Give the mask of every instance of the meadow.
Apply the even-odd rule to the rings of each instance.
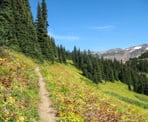
[[[66,65],[57,63],[53,64],[49,62],[45,62],[43,65],[34,60],[23,55],[23,54],[8,50],[1,50],[0,55],[0,104],[0,122],[41,122],[38,113],[38,105],[40,101],[38,91],[39,88],[38,83],[38,78],[34,71],[35,67],[40,67],[43,76],[46,83],[46,86],[50,93],[50,97],[53,102],[53,106],[57,109],[57,115],[61,122],[134,122],[147,122],[148,118],[148,97],[144,95],[133,92],[128,90],[128,86],[118,81],[114,83],[108,82],[104,82],[99,84],[95,84],[83,76],[81,71],[74,67],[73,63],[70,60]]]
[[[38,110],[37,106],[39,101],[38,90],[38,82],[37,77],[34,72],[35,64],[32,60],[28,58],[21,54],[15,52],[11,50],[0,50],[0,122],[35,122],[39,121]]]
[[[49,65],[48,63],[47,63],[41,66],[42,72],[43,75],[47,84],[47,89],[51,92],[51,96],[50,96],[55,104],[55,106],[58,111],[57,115],[58,115],[61,121],[62,122],[99,122],[97,121],[104,122],[117,122],[115,121],[122,122],[143,122],[148,120],[148,111],[147,107],[148,101],[147,102],[148,97],[144,95],[139,94],[129,91],[127,86],[124,84],[120,82],[112,83],[109,82],[96,85],[89,80],[82,76],[80,71],[74,67],[72,63],[71,62],[66,65],[60,64]],[[138,106],[137,103],[141,103]],[[146,105],[146,109],[144,106],[142,105]],[[127,101],[130,99],[132,101]]]

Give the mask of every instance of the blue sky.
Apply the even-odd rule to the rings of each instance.
[[[67,50],[72,50],[75,45],[82,50],[87,49],[94,51],[100,51],[107,50],[113,48],[124,48],[145,43],[148,43],[148,0],[46,0],[48,8],[48,21],[50,26],[48,27],[49,34],[53,36],[56,40],[56,44],[62,44]],[[30,0],[32,12],[35,20],[36,18],[36,11],[38,0]]]

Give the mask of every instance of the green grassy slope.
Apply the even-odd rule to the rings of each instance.
[[[43,64],[43,65],[35,63],[32,59],[28,58],[21,54],[8,50],[0,50],[0,122],[40,122],[39,117],[37,111],[37,106],[39,102],[38,89],[37,77],[34,72],[35,67],[40,66],[42,73],[47,84],[47,88],[51,93],[51,97],[56,108],[58,112],[57,114],[59,117],[61,122],[100,122],[114,122],[118,121],[125,122],[146,122],[148,119],[148,97],[144,95],[139,94],[129,91],[126,85],[119,82],[113,83],[108,83],[100,84],[96,85],[86,78],[82,76],[80,71],[73,66],[71,62],[66,65],[57,63],[52,65],[47,63]]]
[[[147,120],[148,120],[148,111],[147,107],[148,101],[148,97],[146,96],[134,93],[135,92],[128,91],[127,86],[119,82],[113,83],[109,83],[96,85],[81,75],[81,71],[77,70],[72,64],[65,65],[59,64],[50,65],[46,64],[40,68],[42,68],[42,73],[47,83],[47,88],[52,92],[51,97],[53,100],[58,111],[58,117],[59,115],[61,121],[64,122],[96,122],[100,121],[105,122],[109,122],[122,121],[126,122],[133,121],[138,122],[136,121],[143,122]]]
[[[37,106],[39,99],[38,92],[37,77],[34,72],[35,64],[32,60],[28,58],[21,54],[9,50],[5,50],[4,49],[0,50],[0,122],[35,122],[39,121],[38,111],[37,110]]]
[[[130,101],[131,99],[131,103],[135,105],[136,106],[140,107],[146,109],[144,110],[148,109],[148,96],[136,93],[128,90],[128,86],[127,85],[120,82],[113,83],[109,82],[108,83],[97,85],[99,86],[99,90],[100,89],[106,94],[111,95],[109,96],[114,96],[116,98],[121,99],[126,102],[129,103],[128,100]],[[134,102],[134,101],[138,103],[137,104],[135,103]],[[132,102],[133,100],[133,103]]]

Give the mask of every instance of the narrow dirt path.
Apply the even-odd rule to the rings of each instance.
[[[46,88],[45,85],[44,79],[43,78],[38,67],[35,69],[35,71],[39,79],[39,85],[40,89],[39,90],[39,94],[41,101],[38,107],[39,117],[40,115],[41,121],[42,122],[57,122],[56,119],[56,112],[54,108],[52,107],[52,103],[50,99],[49,98],[49,93]]]

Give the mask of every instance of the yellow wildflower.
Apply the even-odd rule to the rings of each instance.
[[[9,97],[8,100],[11,104],[15,103],[15,99],[13,97]]]
[[[23,116],[20,116],[18,120],[16,121],[19,122],[24,122],[24,120],[25,120]]]
[[[4,88],[1,84],[0,89],[0,90],[4,90]]]

